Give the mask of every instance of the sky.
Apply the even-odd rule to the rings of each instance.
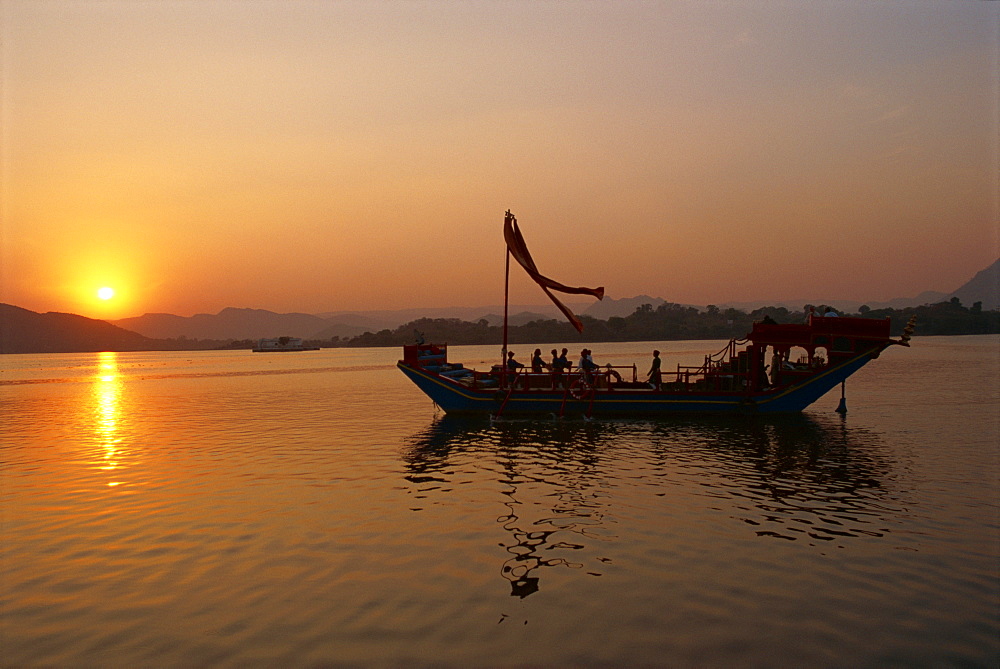
[[[0,301],[36,311],[62,311],[109,319],[161,312],[188,315],[244,307],[304,313],[500,304],[504,286],[503,212],[513,211],[541,272],[567,285],[603,286],[614,299],[644,294],[696,305],[796,298],[877,301],[957,288],[1000,256],[1000,2],[720,0],[604,1],[158,1],[0,0],[2,64],[0,68]],[[541,291],[518,268],[509,281],[512,303],[545,304]]]

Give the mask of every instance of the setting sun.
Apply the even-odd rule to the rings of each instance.
[[[115,293],[114,289],[109,287],[101,287],[97,292],[97,296],[102,300],[109,300],[114,297]]]

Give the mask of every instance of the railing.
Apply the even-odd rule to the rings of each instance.
[[[501,386],[501,371],[498,365],[490,371],[465,370],[466,374],[459,376],[451,376],[446,368],[440,374],[473,390],[507,390],[549,392],[576,389],[578,394],[584,390],[613,391],[617,389],[632,389],[646,387],[647,383],[638,379],[638,367],[634,365],[608,365],[586,372],[576,367],[561,373],[548,371],[539,373],[527,371],[508,372],[506,389]],[[725,365],[735,358],[709,364],[696,367],[678,366],[676,371],[661,371],[660,388],[675,391],[735,391],[745,389],[749,381],[749,370],[728,369]]]
[[[619,385],[633,385],[638,383],[638,370],[636,365],[609,365],[586,372],[571,366],[567,370],[559,372],[553,371],[533,372],[522,369],[506,372],[507,388],[543,391],[561,390],[582,380],[587,385],[603,390],[612,389]],[[502,368],[496,364],[490,371],[465,370],[466,374],[459,376],[452,376],[447,369],[440,372],[441,374],[473,389],[501,389]]]
[[[474,390],[503,390],[508,396],[511,390],[546,392],[574,390],[573,395],[620,389],[638,389],[647,387],[647,382],[639,380],[637,365],[607,365],[586,371],[572,365],[564,371],[531,372],[524,368],[503,375],[499,364],[487,371],[477,371],[444,362],[439,366],[432,363],[444,358],[444,347],[432,352],[421,346],[421,366]],[[723,349],[706,357],[700,366],[677,366],[676,371],[662,371],[660,378],[660,389],[675,392],[736,392],[749,389],[751,382],[751,359],[746,349],[738,351],[748,340],[729,340]],[[431,365],[425,365],[429,358],[434,358]],[[507,378],[507,385],[503,386],[503,376]]]

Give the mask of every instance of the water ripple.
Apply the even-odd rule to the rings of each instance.
[[[936,367],[934,384],[913,385],[921,366],[890,356],[849,388],[852,411],[845,419],[825,410],[788,420],[675,418],[668,421],[476,421],[443,417],[391,367],[397,351],[372,349],[280,360],[225,353],[24,357],[21,370],[3,379],[87,379],[82,382],[8,384],[0,390],[4,413],[0,444],[0,648],[8,666],[652,666],[769,666],[994,665],[1000,659],[996,569],[998,525],[995,393],[967,390],[984,351]],[[933,343],[911,351],[917,363],[936,355]],[[965,399],[961,412],[949,398],[953,391]]]

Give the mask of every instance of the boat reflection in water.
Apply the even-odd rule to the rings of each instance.
[[[890,519],[902,505],[890,485],[894,466],[883,456],[879,435],[849,427],[841,416],[817,417],[796,415],[777,417],[706,417],[667,421],[490,421],[445,415],[411,438],[402,456],[407,470],[408,490],[424,507],[469,502],[470,486],[487,499],[501,485],[498,505],[505,508],[495,521],[508,535],[501,573],[511,584],[511,595],[523,598],[537,591],[542,567],[564,567],[599,577],[628,543],[675,544],[679,536],[710,536],[721,515],[747,525],[756,537],[806,542],[817,547],[836,546],[857,537],[882,537],[889,531]]]

